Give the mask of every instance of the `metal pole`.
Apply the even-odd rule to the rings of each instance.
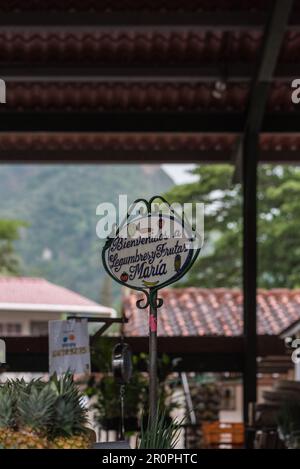
[[[180,375],[183,387],[184,393],[185,398],[187,406],[188,414],[189,419],[192,425],[196,425],[196,417],[193,405],[191,396],[190,389],[186,373],[182,372]]]
[[[157,306],[156,308],[157,300],[157,292],[153,296],[153,306],[150,305],[149,314],[149,421],[150,425],[154,424],[155,420],[157,416]]]
[[[257,321],[256,314],[257,306],[256,302],[257,252],[257,172],[258,135],[257,133],[246,132],[244,143],[243,166],[243,270],[244,323],[244,351],[245,355],[244,370],[244,421],[247,425],[249,417],[249,404],[256,402],[257,385],[256,381],[257,365],[256,361],[257,351],[257,338],[256,333]]]
[[[123,384],[121,385],[120,386],[120,397],[121,415],[121,423],[119,437],[118,439],[122,441],[123,440],[125,439],[125,435],[124,414],[124,403],[125,389],[125,385]]]

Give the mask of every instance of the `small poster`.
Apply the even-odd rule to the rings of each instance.
[[[53,373],[61,374],[69,371],[70,372],[76,374],[90,373],[91,368],[90,359],[90,353],[88,327],[87,319],[73,319],[69,320],[59,320],[49,321],[49,372],[52,376]]]
[[[0,338],[0,365],[6,363],[6,346],[4,340],[1,340]]]

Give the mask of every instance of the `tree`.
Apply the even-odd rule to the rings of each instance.
[[[112,285],[112,279],[107,275],[103,278],[101,287],[100,292],[100,303],[105,306],[110,307],[112,307],[113,302]]]
[[[14,248],[14,243],[19,237],[19,230],[21,226],[26,226],[22,222],[15,220],[0,220],[0,274],[5,275],[18,275],[20,270],[20,262],[19,258],[16,254]]]
[[[208,287],[241,287],[242,279],[242,202],[241,185],[232,183],[233,167],[228,165],[197,166],[192,172],[199,177],[199,181],[174,187],[166,196],[170,202],[205,202],[205,244],[201,255],[185,281],[185,285],[190,285]],[[260,165],[258,172],[258,190],[257,194],[258,210],[258,286],[265,288],[283,287],[288,288],[300,287],[300,168],[287,165],[282,166],[274,165]]]

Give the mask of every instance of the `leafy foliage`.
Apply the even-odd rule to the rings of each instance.
[[[20,269],[20,258],[16,255],[14,247],[14,242],[19,239],[19,231],[21,227],[25,225],[23,222],[15,220],[0,220],[0,274],[5,275],[15,275],[19,273]]]
[[[82,399],[83,397],[73,380],[72,375],[68,373],[59,378],[55,374],[50,378],[49,382],[45,382],[40,379],[34,379],[27,383],[24,379],[18,379],[10,380],[0,385],[0,428],[21,429],[27,429],[38,434],[43,434],[53,439],[57,436],[67,436],[79,434],[84,432],[87,421],[87,412],[83,405]]]
[[[74,434],[78,434],[84,432],[87,421],[86,409],[84,408],[83,401],[83,397],[78,388],[74,383],[72,375],[68,373],[59,378],[55,374],[51,377],[50,386],[56,398],[54,410],[52,415],[51,428],[48,429],[52,437],[60,435],[65,436],[70,436]]]
[[[14,403],[13,398],[11,394],[8,389],[1,389],[0,387],[0,428],[12,427],[14,424],[14,414],[13,416]]]
[[[141,435],[139,443],[139,449],[171,449],[175,448],[178,442],[180,436],[181,426],[182,422],[178,422],[177,420],[173,421],[168,418],[165,412],[158,411],[157,415],[152,424],[149,420],[146,429],[141,425]]]
[[[49,385],[45,385],[42,389],[38,389],[38,387],[32,386],[28,392],[24,391],[20,393],[17,401],[18,421],[18,425],[23,428],[28,428],[34,431],[47,432],[47,429],[51,423],[51,420],[55,409],[54,405],[56,400],[56,395],[51,389]]]
[[[92,352],[92,362],[96,364],[103,374],[98,381],[92,375],[87,385],[86,394],[90,397],[96,396],[96,401],[94,406],[99,423],[103,424],[106,420],[120,417],[120,385],[117,383],[112,374],[111,363],[112,348],[110,343],[105,340],[104,336],[96,343]],[[140,410],[146,403],[148,388],[148,381],[144,374],[138,371],[138,363],[140,359],[133,355],[133,372],[130,382],[126,387],[125,398],[125,417],[137,417]]]
[[[299,401],[284,401],[280,407],[277,419],[278,420],[278,424],[284,437],[288,437],[294,432],[300,432],[300,405]]]
[[[168,190],[173,182],[158,166],[148,167],[141,165],[1,165],[0,170],[0,218],[10,218],[13,212],[14,217],[28,222],[29,226],[17,243],[18,252],[24,260],[23,274],[42,277],[76,291],[99,302],[100,281],[105,277],[100,258],[100,250],[103,243],[96,237],[96,225],[100,218],[96,214],[96,208],[102,201],[117,204],[119,194],[127,194],[129,205],[136,197],[148,196]],[[114,285],[113,295],[115,302],[119,297],[120,287]],[[11,256],[8,243],[6,257]],[[6,265],[0,257],[0,265]],[[14,273],[16,269],[9,269]]]
[[[203,251],[184,284],[205,287],[241,287],[242,253],[242,200],[241,185],[232,183],[233,167],[228,165],[197,166],[193,173],[199,177],[199,181],[174,187],[166,196],[170,202],[203,202],[205,206],[205,245]],[[299,242],[300,220],[300,169],[294,166],[260,165],[258,172],[258,286],[264,288],[271,288],[278,287],[295,288],[300,286],[300,251]]]
[[[112,347],[110,342],[105,340],[105,337],[101,337],[96,343],[93,348],[92,355],[92,361],[103,374],[98,381],[93,375],[87,384],[86,393],[89,397],[96,397],[95,407],[99,423],[102,425],[106,420],[120,417],[120,386],[116,381],[112,375],[111,362]],[[132,355],[133,367],[133,373],[130,381],[126,386],[124,400],[125,417],[132,418],[136,418],[148,408],[149,396],[149,384],[147,375],[140,370],[147,368],[147,354]],[[167,377],[172,371],[172,364],[170,359],[167,355],[163,355],[158,362],[159,398],[164,405],[168,416],[173,409],[177,407],[177,403],[171,400],[171,390],[167,382]]]

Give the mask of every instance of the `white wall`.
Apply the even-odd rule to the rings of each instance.
[[[236,398],[236,406],[235,410],[221,410],[220,413],[220,421],[224,422],[233,423],[237,422],[238,423],[243,421],[243,388],[241,384],[236,384],[235,386]]]
[[[229,423],[236,422],[243,422],[243,386],[239,382],[236,386],[236,409],[227,411],[224,410],[220,411],[220,421]],[[272,389],[272,385],[258,384],[257,391],[257,403],[263,402],[263,391]]]
[[[33,312],[28,311],[24,312],[14,312],[10,311],[6,312],[1,310],[0,315],[0,324],[16,323],[20,323],[22,326],[22,335],[30,335],[31,331],[30,330],[30,325],[31,321],[36,321],[43,322],[51,320],[61,319],[62,315],[61,313]]]

